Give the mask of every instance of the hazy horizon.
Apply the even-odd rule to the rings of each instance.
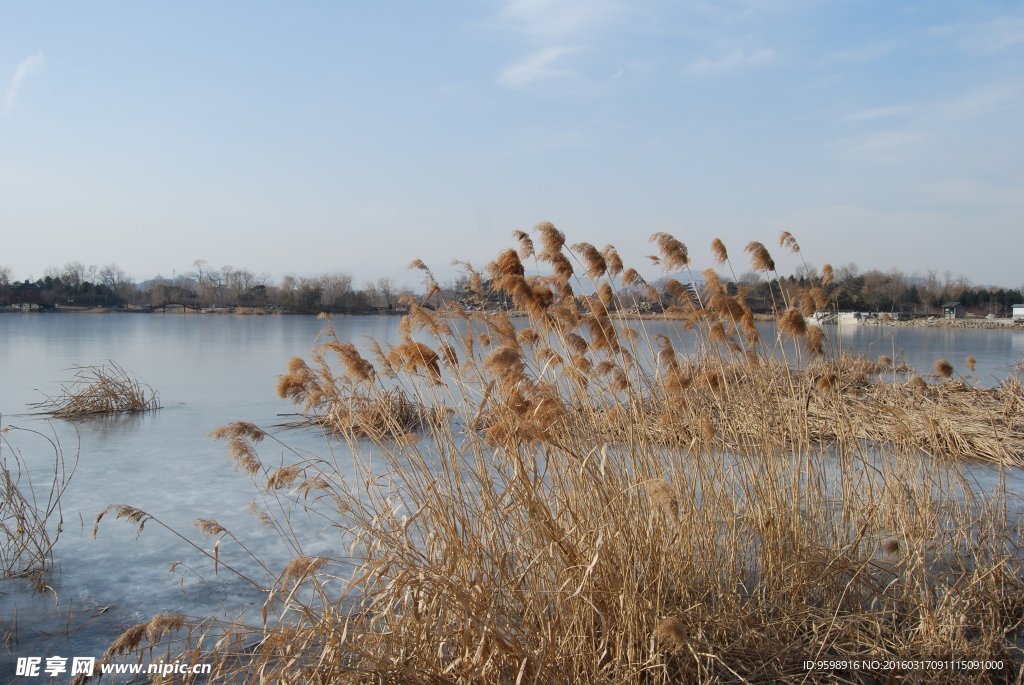
[[[975,283],[1017,288],[1024,280],[1013,246],[1024,222],[1024,11],[1018,3],[758,1],[464,0],[446,3],[310,3],[298,7],[235,3],[146,6],[122,2],[60,7],[7,3],[0,24],[0,227],[0,261],[19,280],[71,261],[119,265],[138,280],[189,270],[196,259],[273,274],[354,271],[369,264],[398,273],[416,258],[446,275],[454,258],[482,266],[513,242],[509,234],[550,220],[574,242],[616,245],[628,263],[655,277],[645,258],[651,233],[666,230],[687,244],[698,269],[713,266],[707,246],[714,237],[724,240],[737,264],[748,240],[767,244],[785,275],[798,263],[775,245],[780,230],[793,231],[812,265],[856,263],[858,268],[963,274]]]

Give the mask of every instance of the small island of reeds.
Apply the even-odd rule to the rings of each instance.
[[[56,418],[72,419],[97,415],[147,411],[159,408],[159,397],[157,392],[112,361],[105,365],[76,367],[73,379],[62,387],[60,395],[31,404],[32,408]]]

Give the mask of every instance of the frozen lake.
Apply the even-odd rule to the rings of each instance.
[[[56,548],[57,568],[49,582],[54,592],[34,596],[20,579],[0,583],[0,628],[11,631],[15,618],[17,643],[0,653],[0,673],[7,673],[17,656],[100,656],[112,638],[125,628],[161,612],[206,616],[252,611],[258,616],[263,597],[251,587],[222,572],[215,578],[210,564],[176,537],[151,521],[137,540],[134,526],[110,518],[103,521],[97,539],[92,539],[92,521],[110,502],[135,505],[204,547],[210,547],[190,524],[198,517],[213,519],[232,530],[275,570],[293,556],[269,530],[255,525],[246,510],[257,491],[244,475],[234,472],[223,445],[206,438],[209,431],[231,421],[246,420],[267,428],[287,420],[279,415],[296,411],[292,404],[278,399],[273,389],[290,356],[306,356],[324,322],[307,316],[0,314],[0,412],[3,424],[58,436],[70,461],[80,443],[79,466],[63,501],[65,529]],[[963,374],[966,355],[976,356],[979,381],[989,386],[1006,377],[1024,353],[1024,331],[847,326],[826,329],[834,345],[872,357],[903,355],[925,375],[937,359],[946,358]],[[162,409],[145,414],[74,423],[26,415],[28,403],[59,393],[61,383],[70,380],[75,366],[96,365],[112,360],[159,391]],[[339,338],[359,343],[369,335],[384,343],[398,341],[398,317],[338,317],[333,322]],[[45,440],[20,430],[6,435],[21,450],[38,483],[52,466],[53,454]],[[310,555],[336,553],[339,541],[312,522],[298,522]],[[290,431],[280,437],[291,446],[322,453],[329,448],[324,438],[312,430]],[[208,584],[197,583],[194,575],[167,574],[168,567],[177,560],[201,570]],[[642,322],[650,333],[675,331],[676,336],[686,339],[670,322]],[[283,452],[266,441],[259,446],[264,462],[274,462]],[[242,558],[225,542],[221,555],[249,569]],[[773,336],[773,324],[762,324],[766,337]]]

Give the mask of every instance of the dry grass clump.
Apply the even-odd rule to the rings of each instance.
[[[380,370],[362,356],[352,343],[341,343],[328,320],[323,336],[327,339],[313,350],[314,367],[297,357],[289,361],[286,374],[280,377],[277,386],[277,396],[301,404],[308,418],[302,424],[315,423],[342,434],[374,438],[399,438],[423,427],[435,414],[402,387],[385,383],[403,373],[437,385],[441,376],[441,365],[456,366],[458,362],[457,351],[448,343],[440,347],[441,355],[422,343],[414,342],[406,336],[405,341],[387,350],[374,346]],[[238,443],[237,436],[221,435],[216,430],[211,436],[234,438],[229,444],[235,460],[248,459],[248,443]],[[425,314],[427,310],[412,306],[416,314],[427,328],[435,321]],[[332,352],[344,371],[340,374],[333,373],[327,357]],[[254,473],[260,468],[256,460],[243,467],[248,473]]]
[[[768,342],[746,330],[754,325],[744,297],[711,280],[700,305],[679,312],[681,324],[701,334],[697,348],[679,350],[673,340],[627,329],[600,296],[580,298],[561,232],[546,223],[537,227],[541,273],[529,276],[520,259],[534,249],[528,235],[517,236],[523,255],[507,250],[489,269],[493,285],[530,316],[523,335],[506,314],[411,311],[398,346],[374,349],[372,372],[329,332],[310,362],[292,360],[278,390],[346,438],[352,465],[309,457],[271,470],[260,461],[249,429],[226,428],[223,439],[244,441],[284,512],[303,507],[324,522],[343,553],[311,557],[265,509],[260,521],[284,532],[296,558],[272,574],[261,621],[219,625],[215,638],[196,630],[181,639],[180,652],[215,663],[215,682],[653,684],[691,682],[826,682],[834,674],[805,670],[805,659],[1003,659],[1013,680],[1024,611],[1020,529],[1004,489],[982,492],[966,475],[963,458],[1018,465],[1024,453],[1024,392],[1013,382],[988,391],[956,382],[915,388],[890,375],[894,364],[844,357],[786,312],[785,336]],[[575,244],[590,278],[620,298],[606,251],[604,272],[591,245]],[[662,264],[688,268],[689,252],[671,236],[656,235]],[[890,675],[863,669],[840,674],[844,682],[881,682]],[[748,245],[755,268],[775,270],[763,244]],[[616,269],[625,283],[640,284],[638,273]],[[123,517],[146,521],[129,507]],[[800,254],[792,236],[782,244]],[[722,244],[714,256],[729,263]]]
[[[73,380],[62,388],[61,395],[29,405],[51,416],[61,418],[77,418],[92,415],[153,410],[159,408],[159,400],[157,392],[132,376],[117,364],[108,361],[108,365],[77,367]]]
[[[388,436],[399,437],[412,432],[424,426],[428,419],[428,411],[420,404],[412,400],[399,388],[372,394],[354,394],[332,404],[321,418],[322,423],[336,431],[377,438]]]
[[[909,373],[913,370],[902,357],[896,363],[889,356],[882,355],[876,361],[865,356],[843,351],[812,365],[816,368],[827,368],[833,371],[841,371],[847,378],[857,378],[866,383],[872,376],[876,377],[880,374],[896,374],[901,375]]]

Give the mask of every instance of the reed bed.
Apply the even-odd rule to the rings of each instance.
[[[63,527],[63,518],[60,500],[69,484],[77,464],[77,454],[70,465],[65,461],[63,449],[55,434],[51,437],[35,431],[8,426],[0,430],[0,579],[28,578],[39,591],[47,589],[45,574],[52,567],[53,551]],[[46,496],[43,500],[19,449],[10,440],[11,431],[17,431],[45,442],[54,455],[52,472],[46,483]]]
[[[103,365],[77,367],[73,380],[62,387],[61,394],[30,405],[33,408],[57,418],[78,418],[92,415],[147,411],[160,408],[158,393],[113,362]]]
[[[262,491],[254,512],[261,524],[275,527],[298,554],[284,567],[252,582],[267,593],[257,620],[179,622],[173,640],[158,632],[152,643],[184,658],[215,663],[214,683],[539,683],[912,682],[1012,682],[1018,678],[1024,595],[1018,512],[1004,485],[985,492],[973,484],[966,461],[986,460],[1003,468],[1022,460],[1022,392],[1018,383],[985,390],[954,381],[902,380],[891,362],[855,360],[830,350],[820,329],[807,325],[803,312],[821,309],[831,268],[826,267],[814,288],[779,301],[779,340],[762,340],[743,297],[706,271],[704,292],[668,303],[668,315],[701,335],[693,350],[614,317],[633,297],[661,298],[609,248],[573,244],[548,223],[488,266],[491,284],[529,318],[517,326],[504,311],[487,311],[482,275],[469,271],[482,311],[431,311],[411,301],[399,345],[373,345],[370,359],[336,336],[329,323],[309,362],[293,358],[277,390],[346,441],[353,459],[302,457],[272,467],[258,457],[265,431],[249,423],[228,424],[214,434]],[[804,660],[1002,659],[1006,668],[996,674],[952,669],[900,673],[807,671]],[[320,519],[338,553],[308,557],[287,523],[296,508]],[[655,234],[659,262],[674,272],[691,268],[687,247],[668,234]],[[153,622],[132,627],[108,656],[142,654]],[[211,520],[196,524],[218,542],[207,553],[217,567],[221,542],[239,539]],[[755,269],[773,272],[776,264],[763,243],[746,247]],[[144,524],[150,514],[120,505],[117,515]],[[724,243],[711,245],[716,263],[732,269]],[[527,276],[522,260],[534,258],[546,275]],[[800,256],[793,236],[784,233],[779,244]]]

